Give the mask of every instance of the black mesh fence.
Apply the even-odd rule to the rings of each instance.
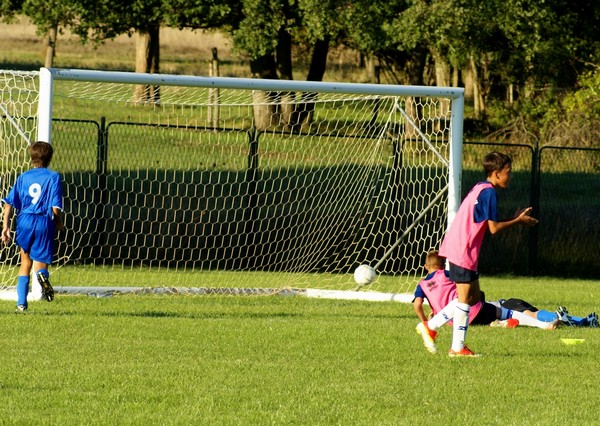
[[[207,209],[203,208],[199,193],[188,199],[177,197],[180,186],[186,182],[202,183],[201,179],[218,180],[228,175],[227,182],[240,186],[239,202],[245,195],[250,160],[247,151],[205,159],[197,167],[212,172],[201,175],[194,172],[194,158],[177,159],[186,163],[179,170],[174,166],[168,171],[156,171],[151,173],[171,173],[171,178],[142,176],[153,169],[151,164],[144,164],[137,170],[121,169],[119,164],[131,164],[131,159],[122,160],[121,155],[139,155],[139,145],[129,151],[117,152],[106,149],[110,144],[109,124],[100,121],[56,120],[52,126],[70,126],[69,131],[55,131],[56,138],[53,142],[60,151],[53,163],[53,168],[63,173],[65,182],[65,205],[67,214],[91,219],[77,225],[82,231],[71,235],[68,245],[83,248],[77,257],[82,262],[96,262],[100,258],[105,265],[115,254],[112,245],[119,246],[121,250],[151,250],[154,244],[171,251],[195,232]],[[513,178],[509,187],[499,193],[501,217],[511,217],[519,208],[534,206],[534,215],[541,220],[535,228],[517,228],[486,238],[480,260],[480,272],[487,274],[528,274],[600,278],[600,265],[597,255],[600,243],[600,149],[547,147],[481,142],[465,142],[463,152],[462,196],[477,182],[485,179],[480,162],[487,153],[495,149],[509,154],[513,160]],[[131,212],[127,215],[149,215],[141,223],[148,222],[149,229],[130,229],[132,238],[126,245],[105,238],[107,229],[134,226],[114,219],[122,216],[115,209],[126,209],[139,203],[137,199],[114,199],[119,192],[128,197],[150,197],[154,194],[162,194],[151,203],[158,207],[154,210]],[[198,241],[197,252],[204,247],[220,247],[224,250],[237,250],[242,246],[248,247],[248,241],[234,242],[244,233],[231,228],[232,223],[242,224],[250,213],[231,205],[231,217],[214,218],[228,231],[216,229],[214,234],[227,235],[233,240],[220,243]],[[187,218],[172,218],[155,230],[151,215],[160,216],[163,206],[181,204],[181,211]],[[136,188],[139,182],[157,182],[170,181],[168,188]],[[157,161],[169,162],[169,151],[157,151]],[[228,129],[241,139],[248,140],[247,131]],[[178,253],[177,258],[195,258],[195,253]],[[397,226],[391,222],[380,226],[391,229]],[[276,256],[282,247],[276,246],[271,256]],[[127,147],[126,135],[119,146]],[[188,227],[175,226],[178,222],[186,223]],[[153,252],[143,256],[164,256]],[[169,127],[163,130],[168,141]],[[60,140],[62,135],[76,140]],[[218,257],[228,255],[214,251]],[[190,136],[190,143],[194,143],[195,136]],[[199,139],[209,140],[206,135]]]

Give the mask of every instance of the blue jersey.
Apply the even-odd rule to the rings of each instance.
[[[52,208],[56,207],[63,210],[61,177],[57,172],[44,168],[34,168],[21,174],[7,196],[2,200],[19,211],[19,214],[25,214],[44,215],[53,220],[53,213]]]
[[[499,217],[497,203],[498,194],[494,188],[486,188],[481,191],[477,198],[477,202],[474,209],[473,218],[475,223],[480,223],[484,221],[491,220],[495,222],[499,222]]]
[[[6,197],[2,201],[10,205],[18,211],[16,222],[16,234],[15,243],[30,255],[31,259],[49,264],[53,255],[55,226],[53,208],[63,209],[62,193],[62,184],[60,174],[46,168],[34,168],[20,175]]]

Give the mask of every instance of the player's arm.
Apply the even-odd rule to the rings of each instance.
[[[10,231],[10,219],[12,210],[12,206],[5,202],[3,209],[3,222],[2,235],[1,235],[3,243],[6,244],[11,240]]]
[[[62,218],[62,211],[61,209],[57,207],[53,207],[53,211],[55,223],[55,226],[56,230],[61,231],[65,229],[64,224]]]
[[[536,225],[538,222],[538,220],[529,215],[532,211],[532,207],[529,207],[518,212],[513,218],[500,221],[497,222],[492,220],[488,220],[488,227],[491,234],[495,234],[499,232],[519,224],[528,227]]]
[[[420,297],[415,297],[413,301],[413,307],[416,314],[420,321],[423,322],[427,321],[427,317],[426,315],[423,307],[424,303],[424,298]]]

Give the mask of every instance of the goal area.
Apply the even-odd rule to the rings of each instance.
[[[50,271],[56,292],[103,294],[124,291],[197,294],[202,293],[264,294],[293,292],[391,300],[411,292],[424,273],[425,252],[437,247],[460,202],[460,187],[464,94],[461,88],[269,80],[43,68],[38,72],[0,71],[0,191],[3,198],[19,174],[29,168],[28,146],[37,139],[53,143],[54,155],[50,168],[62,174],[65,230],[56,236],[57,255]],[[13,292],[19,263],[19,250],[13,244],[0,248],[0,291]],[[369,285],[357,286],[352,272],[363,263],[376,268],[378,278]]]

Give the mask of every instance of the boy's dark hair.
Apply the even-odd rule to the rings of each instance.
[[[39,141],[34,143],[30,147],[30,154],[32,165],[35,167],[48,167],[52,159],[53,153],[53,149],[52,145],[46,142]]]
[[[508,155],[498,152],[491,152],[484,157],[483,163],[483,167],[485,172],[488,177],[494,172],[498,172],[502,170],[507,165],[512,165],[512,160]]]

